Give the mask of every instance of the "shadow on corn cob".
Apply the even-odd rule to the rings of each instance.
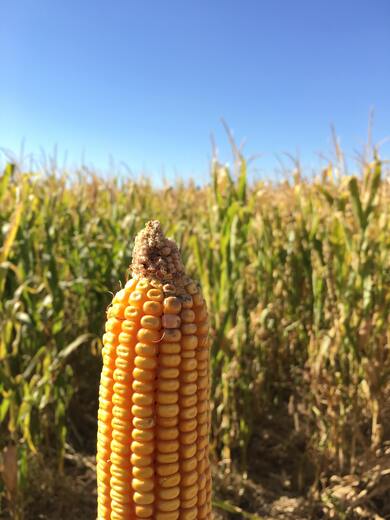
[[[181,520],[211,519],[211,479],[209,457],[210,412],[209,407],[209,348],[207,308],[198,285],[185,274],[178,249],[174,242],[164,237],[159,221],[150,221],[136,238],[131,269],[132,277],[114,297],[107,314],[106,331],[103,338],[103,367],[100,381],[97,450],[98,520],[127,520],[134,519]]]

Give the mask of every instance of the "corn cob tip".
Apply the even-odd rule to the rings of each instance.
[[[133,277],[143,277],[151,279],[156,279],[162,282],[169,282],[184,275],[184,267],[182,263],[181,256],[177,244],[172,240],[166,238],[162,230],[161,224],[157,219],[146,223],[145,228],[139,232],[135,239],[135,243],[133,253],[133,259],[130,267]]]

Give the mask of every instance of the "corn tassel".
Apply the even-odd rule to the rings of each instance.
[[[211,478],[209,458],[210,409],[209,404],[209,359],[208,316],[205,301],[198,286],[185,273],[176,244],[165,238],[157,221],[153,221],[137,236],[133,255],[132,276],[124,288],[115,295],[108,311],[103,344],[103,365],[100,383],[99,398],[97,453],[98,520],[124,520],[143,519],[166,520],[194,520],[211,519]]]

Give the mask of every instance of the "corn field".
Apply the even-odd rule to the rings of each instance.
[[[193,180],[157,187],[148,179],[105,178],[84,169],[70,174],[60,171],[25,172],[9,163],[0,175],[0,452],[0,494],[3,505],[21,517],[33,458],[44,457],[61,475],[68,448],[95,453],[98,376],[101,364],[101,342],[106,310],[114,291],[124,284],[135,235],[147,220],[160,219],[166,233],[180,244],[187,272],[201,283],[210,312],[212,335],[212,450],[215,467],[223,475],[238,473],[251,479],[270,468],[261,464],[262,447],[270,447],[267,460],[285,468],[291,477],[290,490],[326,501],[323,491],[330,477],[357,473],[362,460],[386,451],[390,438],[390,190],[387,163],[376,154],[359,164],[353,176],[337,160],[311,179],[305,179],[298,167],[282,182],[248,181],[248,163],[236,149],[232,167],[213,159],[209,183],[199,188]]]

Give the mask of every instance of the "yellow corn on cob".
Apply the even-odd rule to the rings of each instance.
[[[206,305],[199,288],[185,273],[176,244],[163,236],[159,221],[151,221],[136,238],[131,269],[132,277],[114,297],[108,313],[103,343],[103,367],[100,381],[97,450],[98,520],[129,520],[142,519],[165,520],[194,520],[211,519],[211,478],[209,456],[210,411],[209,406],[209,360],[208,317]]]

